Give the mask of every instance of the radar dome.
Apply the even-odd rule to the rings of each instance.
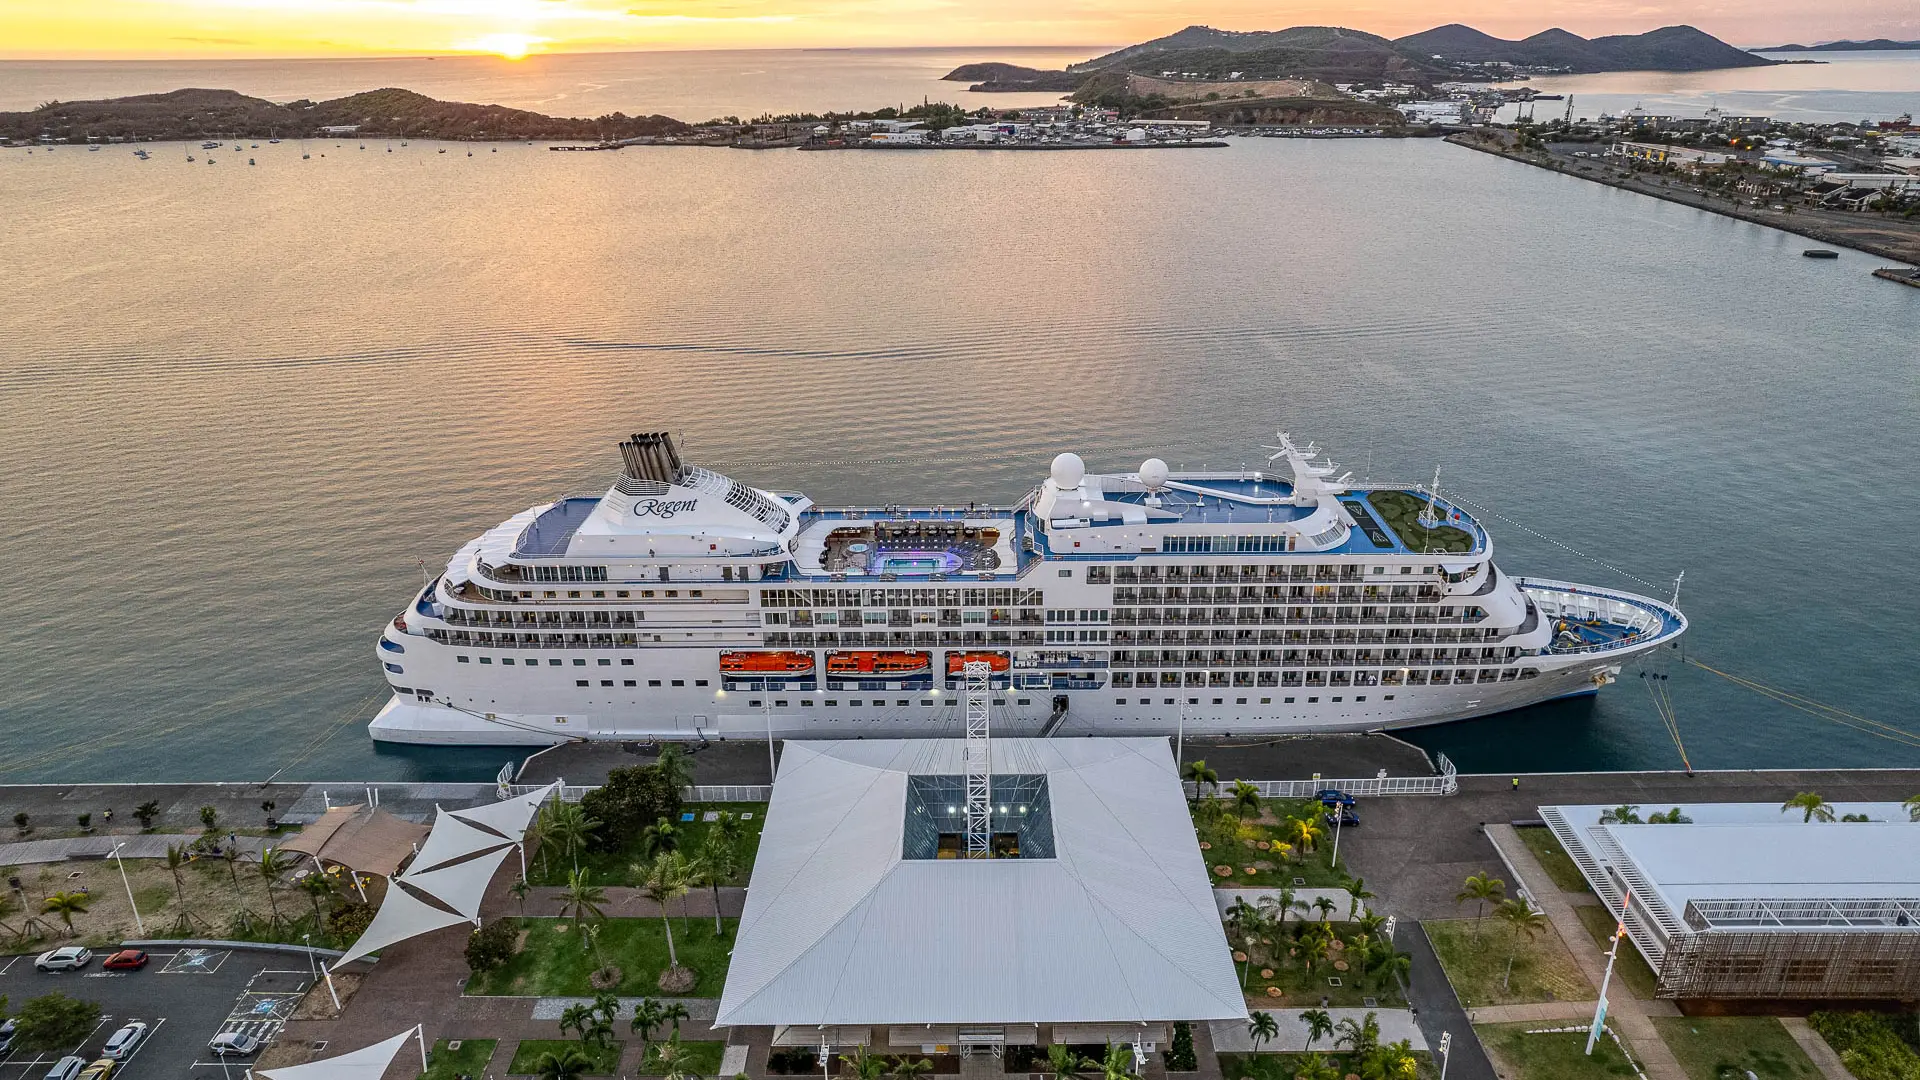
[[[1164,486],[1169,476],[1168,465],[1160,458],[1150,458],[1141,463],[1138,470],[1138,477],[1141,483],[1148,488],[1156,490]]]
[[[1064,490],[1079,488],[1085,474],[1085,466],[1083,460],[1077,455],[1069,452],[1057,455],[1052,461],[1050,478],[1055,487]]]

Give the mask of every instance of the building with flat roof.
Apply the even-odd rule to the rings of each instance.
[[[716,1025],[767,1029],[772,1046],[963,1054],[1045,1043],[1134,1045],[1147,1054],[1170,1036],[1170,1022],[1244,1018],[1247,1012],[1169,747],[1164,738],[998,739],[991,741],[991,858],[966,858],[967,769],[964,740],[790,741],[783,752],[718,1013]]]
[[[1629,141],[1620,141],[1610,145],[1607,154],[1655,164],[1671,164],[1692,168],[1717,166],[1725,163],[1729,159],[1725,153],[1680,146]]]
[[[1614,808],[1592,805],[1541,807],[1541,815],[1603,902],[1623,915],[1629,938],[1658,974],[1658,997],[1686,999],[1909,1000],[1920,998],[1920,827],[1899,803],[1833,804],[1833,815],[1865,820],[1810,821],[1771,802],[1681,805],[1682,823],[1647,824],[1615,820]]]

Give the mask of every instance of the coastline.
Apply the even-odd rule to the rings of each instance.
[[[1542,157],[1490,144],[1476,133],[1456,132],[1446,136],[1444,142],[1571,177],[1741,220],[1909,265],[1920,266],[1920,228],[1896,244],[1882,243],[1856,233],[1827,228],[1825,222],[1807,215],[1790,216],[1782,213],[1758,211],[1724,205],[1710,199],[1694,196],[1689,192],[1658,188],[1571,168],[1550,156]]]

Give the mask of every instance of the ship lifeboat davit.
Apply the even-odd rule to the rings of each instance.
[[[965,665],[970,662],[987,662],[991,674],[1004,674],[1010,669],[1010,659],[1006,654],[994,652],[968,652],[966,653],[949,653],[947,657],[947,671],[950,676],[958,676],[964,673]]]
[[[927,672],[931,666],[930,654],[922,651],[848,651],[829,654],[826,665],[829,675],[856,676],[908,676]]]
[[[730,651],[721,653],[718,667],[723,674],[733,675],[799,676],[813,671],[814,662],[811,653],[795,651]]]

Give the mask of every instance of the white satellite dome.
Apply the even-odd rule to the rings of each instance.
[[[1050,476],[1051,481],[1056,488],[1064,490],[1077,489],[1083,480],[1085,473],[1085,464],[1077,454],[1068,452],[1059,454],[1052,460]]]
[[[1137,475],[1141,483],[1149,489],[1156,490],[1165,485],[1169,475],[1169,468],[1163,460],[1156,457],[1147,459],[1140,464]]]

